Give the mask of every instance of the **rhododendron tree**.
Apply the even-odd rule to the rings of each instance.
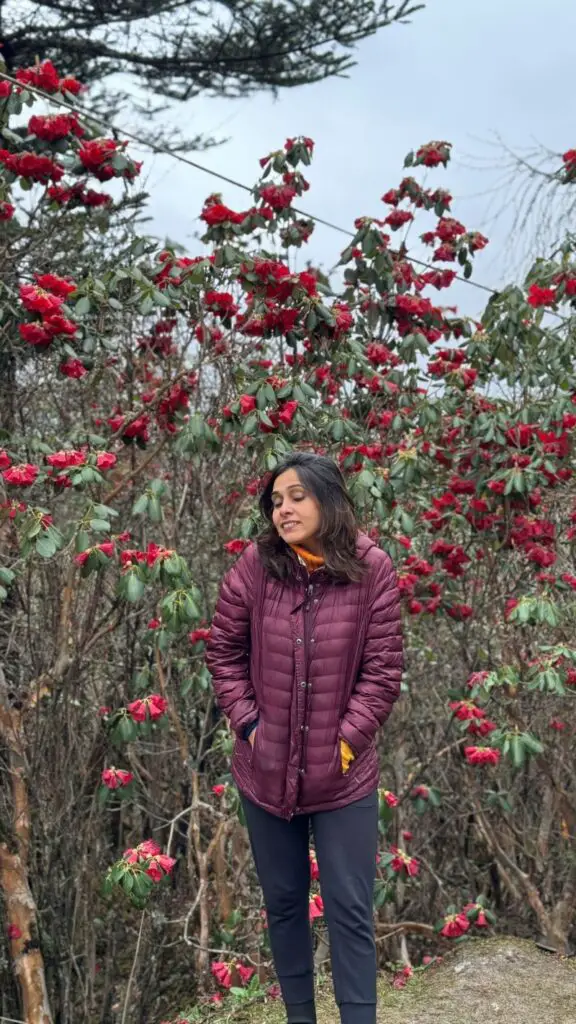
[[[6,369],[0,440],[0,752],[2,759],[0,876],[13,974],[2,976],[6,1013],[37,1023],[79,1014],[93,1020],[106,1000],[122,1003],[128,1021],[145,1009],[164,1017],[203,993],[234,963],[256,971],[229,986],[260,995],[271,979],[269,947],[238,802],[227,768],[233,740],[214,703],[203,655],[219,579],[258,530],[257,500],[266,474],[294,446],[331,454],[341,465],[367,531],[395,560],[404,607],[407,654],[405,693],[383,735],[376,921],[385,960],[394,961],[495,924],[531,935],[536,926],[549,949],[568,948],[576,888],[573,702],[576,691],[576,648],[573,644],[576,538],[574,320],[576,266],[571,237],[553,259],[538,261],[523,284],[503,288],[473,320],[454,309],[445,294],[460,273],[469,278],[488,240],[455,218],[451,193],[429,177],[444,176],[451,145],[436,140],[406,158],[413,176],[427,168],[426,186],[411,175],[383,194],[383,209],[359,216],[331,281],[300,256],[313,227],[292,208],[308,187],[313,140],[295,137],[260,159],[260,177],[245,210],[232,210],[221,195],[209,195],[202,211],[203,247],[192,254],[129,234],[125,216],[139,168],[122,142],[106,139],[79,115],[23,134],[9,130],[0,163],[0,193],[13,212],[0,226],[3,250],[1,360]],[[312,857],[310,918],[324,943],[321,871]],[[401,230],[416,220],[431,267],[412,262]],[[120,191],[106,208],[85,199],[102,177]],[[8,95],[7,117],[19,117],[29,102],[24,80]],[[133,965],[116,957],[128,945],[137,951]]]

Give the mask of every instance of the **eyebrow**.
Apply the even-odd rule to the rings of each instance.
[[[287,491],[290,491],[296,489],[306,491],[305,487],[302,484],[298,483],[294,484],[288,486]],[[271,497],[282,496],[281,492],[276,490],[272,492]]]

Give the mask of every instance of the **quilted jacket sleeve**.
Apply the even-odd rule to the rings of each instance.
[[[258,718],[258,711],[249,673],[250,657],[250,607],[253,594],[255,553],[250,547],[224,577],[211,626],[211,632],[206,651],[206,663],[212,675],[213,685],[220,708],[229,719],[231,727],[237,734],[242,735],[244,728]]]
[[[362,754],[370,745],[377,731],[387,719],[399,695],[403,664],[403,646],[400,607],[400,597],[396,573],[389,557],[385,555],[378,567],[372,595],[372,604],[359,675],[340,726],[340,734],[348,743],[357,756]]]

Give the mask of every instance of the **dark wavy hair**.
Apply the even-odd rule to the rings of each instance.
[[[337,464],[331,458],[306,452],[296,452],[288,457],[271,473],[260,499],[260,512],[268,524],[256,541],[263,564],[270,574],[279,580],[285,580],[294,574],[295,559],[290,548],[279,535],[273,523],[273,506],[272,495],[276,479],[287,470],[295,469],[304,489],[314,496],[320,507],[321,519],[318,539],[321,544],[326,568],[333,578],[342,582],[359,582],[365,571],[365,563],[358,557],[357,550],[358,523],[353,502],[348,492],[344,478]]]

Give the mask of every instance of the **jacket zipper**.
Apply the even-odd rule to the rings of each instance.
[[[306,595],[304,609],[303,651],[304,659],[304,672],[307,685],[305,693],[303,721],[302,726],[302,739],[300,765],[301,770],[305,769],[304,759],[305,753],[307,723],[309,715],[310,693],[309,671],[310,665],[310,625],[312,610],[312,599],[314,591],[314,587],[308,576],[308,582],[306,586]]]

